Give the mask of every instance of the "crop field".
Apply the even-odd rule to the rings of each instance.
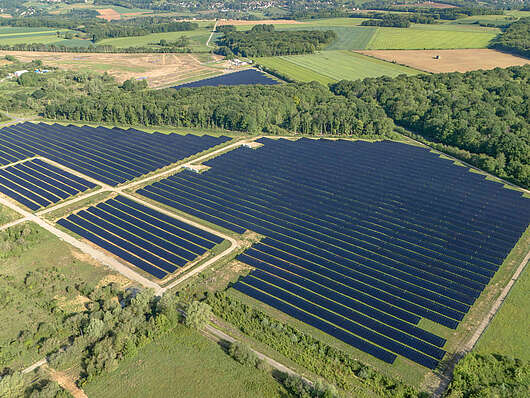
[[[155,343],[151,343],[140,349],[137,356],[120,361],[118,368],[113,372],[101,375],[88,383],[83,388],[89,397],[101,397],[106,396],[117,398],[171,397],[202,398],[206,397],[225,398],[267,398],[288,397],[287,392],[268,374],[238,363],[226,355],[221,347],[195,331],[180,325],[176,331],[165,336]]]
[[[50,125],[42,123],[36,124],[27,122],[0,129],[0,153],[2,157],[0,165],[35,156],[42,156],[109,185],[114,186],[151,172],[230,140],[228,137],[220,137],[155,133],[151,134],[132,129],[126,130],[88,127],[64,126],[56,124]]]
[[[157,278],[161,279],[181,268],[224,240],[224,239],[205,231],[187,224],[122,196],[104,202],[57,221],[59,225],[73,232]]]
[[[257,63],[276,70],[295,80],[305,82],[314,80],[324,84],[338,81],[344,79],[350,80],[361,79],[368,77],[391,76],[393,77],[402,74],[412,75],[420,73],[418,70],[365,56],[349,51],[323,51],[315,54],[257,58]]]
[[[57,36],[57,31],[65,32],[65,29],[36,28],[21,28],[15,27],[11,28],[7,27],[2,27],[0,30],[0,45],[11,45],[25,43],[36,43],[49,44],[64,40],[64,39]]]
[[[205,25],[195,30],[187,31],[156,33],[143,36],[128,37],[110,38],[99,41],[97,44],[104,45],[111,45],[118,48],[135,47],[155,47],[162,39],[171,42],[175,41],[183,36],[189,38],[189,47],[196,52],[207,52],[211,49],[205,45],[211,33],[210,25]]]
[[[43,161],[38,159],[34,159],[13,165],[0,169],[0,192],[6,195],[33,210],[37,210],[73,196],[80,193],[96,187],[95,184]]]
[[[188,87],[220,86],[222,85],[226,86],[249,85],[255,84],[270,85],[279,84],[279,81],[275,80],[264,73],[255,69],[247,69],[241,71],[230,73],[215,77],[199,80],[173,87],[177,89]]]
[[[483,48],[487,47],[490,41],[497,36],[499,32],[497,29],[481,28],[490,30],[457,29],[459,30],[450,29],[456,25],[436,25],[436,28],[427,27],[418,28],[417,26],[409,28],[387,28],[383,27],[377,28],[366,49],[434,49]]]
[[[259,139],[264,146],[257,149],[240,148],[206,162],[212,168],[201,174],[183,172],[140,189],[137,193],[239,234],[249,230],[265,236],[236,259],[255,268],[250,274],[235,284],[234,288],[336,338],[384,362],[392,364],[398,357],[431,369],[435,369],[444,357],[446,340],[426,324],[425,319],[443,330],[456,330],[530,223],[530,200],[517,191],[505,189],[501,185],[422,148],[394,142],[335,141],[300,139],[296,141]]]
[[[383,60],[409,66],[416,69],[434,73],[459,72],[464,72],[482,69],[493,69],[497,67],[504,68],[511,66],[530,64],[530,60],[510,54],[490,49],[460,49],[458,50],[376,50],[360,51],[360,53]]]
[[[222,57],[217,55],[201,54],[128,54],[58,53],[25,51],[0,51],[0,55],[12,55],[22,62],[29,62],[37,58],[47,65],[67,70],[88,71],[99,73],[105,72],[115,77],[119,83],[129,79],[145,79],[150,87],[156,88],[169,86],[173,83],[183,82],[200,79],[204,77],[222,73],[226,63],[220,61]],[[90,42],[83,40],[73,39],[55,43],[60,44],[80,46]]]

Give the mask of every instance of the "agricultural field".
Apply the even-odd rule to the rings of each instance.
[[[456,49],[461,48],[466,49],[487,47],[490,41],[498,35],[500,31],[494,28],[468,27],[462,28],[456,25],[427,25],[423,26],[415,25],[410,28],[389,28],[381,27],[377,28],[366,49],[376,50],[377,49]]]
[[[190,31],[184,31],[160,33],[155,33],[143,36],[126,37],[110,38],[99,41],[97,44],[104,45],[111,45],[118,48],[137,47],[151,47],[156,48],[161,39],[170,42],[175,41],[183,36],[189,38],[190,44],[187,46],[194,52],[207,52],[211,49],[205,45],[210,35],[213,25],[213,21],[211,22],[203,22],[199,24],[200,26],[198,29]]]
[[[151,343],[141,349],[136,357],[123,360],[114,372],[102,376],[83,387],[89,397],[141,398],[146,396],[146,392],[153,397],[180,396],[190,398],[214,397],[225,398],[264,398],[287,397],[287,392],[268,374],[238,363],[228,357],[221,347],[198,333],[180,326],[176,331],[171,333],[155,343]]]
[[[302,139],[297,141],[259,139],[264,146],[256,149],[241,148],[204,163],[212,169],[200,175],[186,171],[138,190],[138,194],[239,234],[250,230],[264,237],[236,258],[254,269],[248,276],[238,281],[233,288],[331,336],[359,350],[361,358],[380,367],[386,363],[402,369],[435,369],[458,349],[458,343],[477,319],[476,306],[483,312],[489,297],[499,288],[498,275],[509,278],[505,270],[497,272],[530,223],[530,200],[517,191],[505,189],[500,185],[421,148],[398,143],[383,142],[377,143]],[[422,173],[411,170],[411,164],[421,164]],[[386,160],[374,167],[375,158]],[[432,212],[432,201],[436,201],[436,213]],[[377,174],[379,179],[375,184],[372,174]],[[480,209],[475,203],[488,203]],[[440,181],[459,181],[450,185]],[[327,192],[333,192],[332,202]],[[296,164],[296,171],[289,171]]]
[[[16,160],[22,160],[32,156],[43,156],[64,166],[72,169],[103,183],[114,186],[144,175],[230,140],[228,137],[220,137],[172,134],[150,134],[132,129],[128,130],[70,126],[39,124],[26,122],[0,129],[0,150],[11,158],[3,160],[0,164],[8,164]]]
[[[39,28],[19,27],[0,27],[0,45],[11,45],[25,43],[39,43],[48,44],[55,43],[65,39],[58,37],[57,32],[64,32],[64,29]]]
[[[279,84],[279,81],[272,78],[268,75],[255,69],[247,69],[241,71],[225,74],[221,76],[204,79],[184,84],[174,87],[177,89],[188,87],[218,86],[225,85],[225,86],[246,85],[253,84],[272,85]]]
[[[393,77],[402,74],[406,74],[411,75],[420,73],[418,70],[365,56],[349,51],[324,51],[315,54],[257,58],[255,60],[257,63],[278,71],[292,79],[305,82],[312,81],[317,81],[323,84],[335,82],[344,79],[350,80],[361,79],[368,77],[389,76]]]
[[[0,56],[7,55],[15,56],[20,62],[28,62],[38,59],[47,65],[67,70],[107,73],[115,77],[119,83],[129,79],[145,79],[150,87],[156,88],[169,86],[173,83],[182,83],[222,74],[227,68],[226,62],[222,61],[220,56],[207,54],[103,54],[81,53],[59,53],[24,51],[0,51]]]
[[[458,50],[376,50],[360,51],[360,53],[366,55],[390,62],[408,66],[420,70],[433,73],[462,72],[483,69],[493,69],[497,67],[505,68],[512,66],[530,64],[530,60],[510,54],[490,49],[460,49]]]
[[[96,8],[99,14],[98,18],[104,19],[108,21],[124,19],[146,15],[153,13],[153,11],[144,9],[134,8],[128,8],[117,6],[113,6],[108,8]]]

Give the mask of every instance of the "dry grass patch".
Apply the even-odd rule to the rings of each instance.
[[[146,79],[150,87],[157,88],[199,78],[207,74],[223,72],[224,63],[212,65],[204,63],[194,54],[159,54],[155,53],[143,54],[59,53],[23,51],[0,51],[0,57],[9,54],[14,56],[22,62],[29,62],[36,59],[42,60],[45,65],[68,70],[97,72],[101,73],[106,72],[114,77],[120,82],[130,79]],[[216,55],[212,55],[212,60],[219,61],[223,57]]]
[[[113,9],[108,8],[106,9],[98,9],[97,11],[100,15],[97,17],[108,21],[117,20],[121,19],[121,15],[116,11]]]
[[[359,51],[359,53],[383,60],[400,64],[424,71],[435,73],[458,72],[464,72],[482,69],[493,69],[497,67],[505,68],[511,66],[518,66],[530,64],[530,60],[509,54],[490,49],[457,49],[453,50],[381,50]]]

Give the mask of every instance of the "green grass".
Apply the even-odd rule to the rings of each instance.
[[[190,38],[190,48],[194,51],[206,51],[210,49],[206,45],[210,32],[206,26],[192,31],[176,32],[156,33],[143,36],[133,37],[125,37],[105,39],[98,42],[96,44],[105,45],[111,45],[118,48],[135,47],[151,46],[155,48],[159,46],[152,46],[157,43],[162,39],[169,41],[174,41],[183,36]]]
[[[461,30],[453,30],[446,27],[442,28],[436,26],[436,28],[388,28],[377,28],[366,48],[369,49],[446,49],[469,48],[486,48],[491,40],[497,35],[498,31],[494,29],[483,31],[476,31],[467,29]]]
[[[0,368],[9,367],[15,370],[28,366],[65,342],[70,333],[64,325],[64,316],[71,313],[71,309],[60,307],[59,302],[68,303],[80,294],[73,286],[77,284],[87,283],[93,286],[110,273],[106,268],[94,266],[77,258],[71,246],[32,223],[25,223],[10,229],[15,230],[29,228],[32,233],[26,236],[25,241],[5,243],[3,237],[7,232],[0,232],[0,254],[5,254],[8,249],[8,255],[0,255],[0,339]],[[42,330],[41,324],[53,327],[52,338],[48,338]],[[40,276],[30,283],[27,279],[33,272]],[[63,308],[64,313],[58,308]]]
[[[19,215],[14,211],[9,208],[4,206],[0,206],[0,226],[7,223],[17,219],[21,217]]]
[[[83,387],[88,396],[93,397],[133,398],[156,397],[184,397],[188,398],[201,397],[232,398],[269,398],[287,396],[285,391],[269,374],[240,364],[231,359],[218,345],[192,330],[179,326],[176,331],[142,348],[136,357],[123,360],[114,372],[100,376]]]
[[[475,351],[482,354],[492,353],[496,353],[527,360],[530,360],[530,344],[528,344],[528,321],[530,318],[530,307],[528,304],[528,293],[530,290],[530,275],[529,264],[525,268],[496,315],[477,343]],[[527,242],[530,246],[530,239],[527,238]]]
[[[290,56],[257,58],[256,62],[277,70],[298,81],[311,81],[315,80],[324,84],[345,79],[349,80],[362,79],[367,77],[390,76],[396,76],[402,74],[416,74],[421,73],[414,69],[379,60],[349,51],[324,51],[316,54]]]
[[[364,21],[369,18],[324,18],[326,19],[305,20],[303,26],[313,27],[316,26],[334,27],[341,26],[356,26],[360,25]]]
[[[63,38],[57,37],[57,31],[66,31],[63,29],[58,29],[52,30],[45,28],[39,28],[36,31],[35,28],[27,28],[28,30],[23,31],[23,30],[14,32],[10,31],[6,31],[0,30],[0,45],[11,45],[25,43],[37,43],[48,44],[53,43],[64,40]]]

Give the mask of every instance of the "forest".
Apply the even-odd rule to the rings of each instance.
[[[336,33],[332,31],[310,31],[306,30],[298,31],[275,31],[274,25],[255,25],[250,31],[225,31],[224,34],[217,42],[221,49],[220,51],[223,55],[227,55],[227,48],[235,55],[246,57],[257,57],[286,55],[305,54],[312,53],[332,41],[336,38]]]
[[[56,119],[148,125],[166,125],[205,128],[218,128],[251,133],[288,134],[295,132],[300,134],[317,135],[326,134],[356,136],[367,136],[384,138],[392,136],[393,124],[377,104],[365,102],[356,98],[348,99],[335,96],[325,87],[317,83],[300,83],[274,86],[246,86],[210,87],[139,91],[126,91],[118,89],[95,93],[89,97],[80,96],[63,101],[50,103],[45,107],[44,117]]]
[[[530,65],[525,66],[463,73],[454,73],[430,75],[402,76],[393,79],[385,77],[360,81],[342,81],[330,86],[333,93],[352,99],[356,98],[368,103],[378,102],[394,122],[428,140],[469,152],[469,160],[477,166],[526,187],[530,187],[530,125],[528,119],[530,112]]]
[[[501,34],[492,42],[492,47],[502,51],[513,53],[530,59],[530,18],[523,18],[513,23]]]
[[[361,23],[362,26],[371,26],[392,27],[406,28],[410,27],[410,23],[409,19],[406,15],[388,14],[383,14],[379,17],[366,20]]]

